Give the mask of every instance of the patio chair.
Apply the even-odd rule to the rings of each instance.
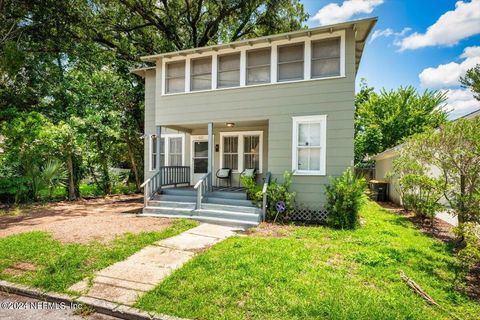
[[[220,168],[222,169],[218,169],[216,173],[217,183],[217,187],[219,184],[219,180],[226,180],[228,185],[231,186],[231,176],[232,170],[229,168]]]
[[[255,168],[249,168],[245,169],[241,172],[239,180],[239,188],[241,184],[241,177],[243,176],[247,177],[251,177],[255,182],[256,180],[256,178],[257,172]]]

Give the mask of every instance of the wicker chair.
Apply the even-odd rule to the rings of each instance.
[[[231,186],[231,176],[232,170],[229,168],[220,168],[222,169],[218,169],[216,173],[217,183],[217,187],[219,184],[219,180],[226,180],[228,184],[228,186]]]
[[[249,168],[245,169],[241,172],[239,180],[239,188],[241,184],[241,177],[245,176],[246,177],[250,177],[255,181],[256,181],[257,171],[255,168]]]

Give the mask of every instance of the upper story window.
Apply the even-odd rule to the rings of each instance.
[[[311,48],[312,48],[311,74],[312,78],[318,78],[336,76],[340,76],[340,38],[333,39],[329,39],[316,41],[312,42]]]
[[[211,89],[211,80],[212,70],[211,72],[212,64],[212,57],[207,57],[205,58],[195,59],[191,61],[191,91],[204,90]]]
[[[165,93],[176,93],[185,91],[185,61],[180,61],[178,62],[171,62],[166,65],[166,87]]]
[[[246,84],[248,85],[266,83],[270,83],[270,67],[271,51],[270,47],[265,49],[253,50],[247,52],[247,71]]]
[[[233,54],[223,55],[218,57],[218,67],[217,86],[218,88],[235,87],[240,86],[240,53],[235,53]]]
[[[278,47],[278,81],[282,81],[301,80],[304,78],[304,43],[302,43]]]

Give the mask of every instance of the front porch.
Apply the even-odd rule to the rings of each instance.
[[[249,174],[258,182],[267,181],[266,176],[268,144],[267,140],[268,120],[255,120],[251,121],[199,124],[168,125],[156,127],[156,134],[147,137],[146,145],[151,147],[148,159],[151,163],[150,177],[144,182],[145,198],[145,206],[144,213],[168,216],[172,215],[193,218],[204,221],[249,226],[258,224],[263,218],[262,209],[251,203],[241,185],[240,176]]]

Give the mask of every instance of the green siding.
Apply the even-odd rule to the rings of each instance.
[[[198,123],[259,120],[268,120],[268,128],[255,128],[264,130],[264,149],[264,171],[271,171],[275,178],[281,179],[284,170],[291,170],[292,160],[292,117],[306,115],[327,115],[327,176],[336,176],[342,173],[353,162],[354,108],[355,82],[354,42],[353,31],[346,29],[346,51],[345,68],[346,76],[342,78],[285,83],[221,90],[162,96],[157,94],[158,100],[155,121],[157,125],[185,125]],[[328,182],[328,177],[324,176],[294,176],[292,188],[297,192],[297,200],[302,203],[317,204],[324,202],[324,187]],[[146,90],[152,90],[152,86],[147,85]],[[218,153],[214,163],[218,165]],[[241,131],[239,127],[234,131]],[[218,143],[218,136],[214,142]]]

